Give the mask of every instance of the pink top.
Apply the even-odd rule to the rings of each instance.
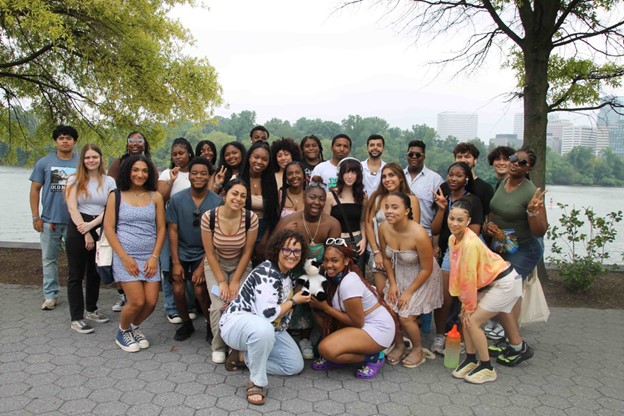
[[[464,310],[470,313],[475,312],[477,305],[477,290],[488,285],[503,271],[510,265],[497,254],[491,251],[471,229],[467,228],[463,238],[458,244],[453,234],[449,238],[450,258],[450,270],[449,291],[452,296],[458,296],[462,303]]]

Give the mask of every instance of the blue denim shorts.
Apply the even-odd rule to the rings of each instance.
[[[542,258],[544,250],[543,246],[539,239],[534,237],[530,239],[519,243],[518,251],[512,254],[502,254],[503,259],[510,262],[514,268],[521,276],[524,281],[537,265]]]

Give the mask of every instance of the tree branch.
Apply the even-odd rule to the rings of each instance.
[[[5,63],[0,64],[0,68],[8,68],[25,64],[30,62],[36,59],[40,56],[44,54],[55,46],[52,44],[48,44],[39,49],[40,50],[35,51],[31,54],[20,59]]]
[[[573,33],[569,35],[563,37],[558,40],[553,42],[553,47],[558,47],[573,43],[579,40],[584,40],[598,36],[612,33],[617,28],[624,25],[624,21],[621,21],[611,26],[607,27],[601,30],[589,33]],[[619,37],[624,37],[623,35],[618,33]]]
[[[507,25],[503,22],[490,0],[483,0],[483,4],[485,8],[500,30],[508,36],[513,41],[522,48],[523,44],[523,39],[519,36]]]

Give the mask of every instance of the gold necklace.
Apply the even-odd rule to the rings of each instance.
[[[140,194],[138,194],[134,192],[132,193],[135,197],[139,198],[146,194],[148,192],[144,192]]]
[[[321,216],[317,222],[317,227],[313,237],[311,237],[310,232],[307,226],[304,212],[302,212],[302,217],[305,230],[309,239],[310,239],[310,243],[311,245],[315,245],[314,239],[315,239],[317,235],[320,228]]]

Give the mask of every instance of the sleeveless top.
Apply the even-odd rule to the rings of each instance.
[[[341,230],[344,234],[349,232],[349,228],[347,224],[349,225],[352,232],[360,231],[360,223],[362,211],[362,207],[355,203],[342,203],[342,210],[340,208],[338,205],[333,206],[330,212],[332,217],[336,218],[339,222],[341,226]],[[343,217],[342,211],[343,211],[346,216],[346,218]]]

